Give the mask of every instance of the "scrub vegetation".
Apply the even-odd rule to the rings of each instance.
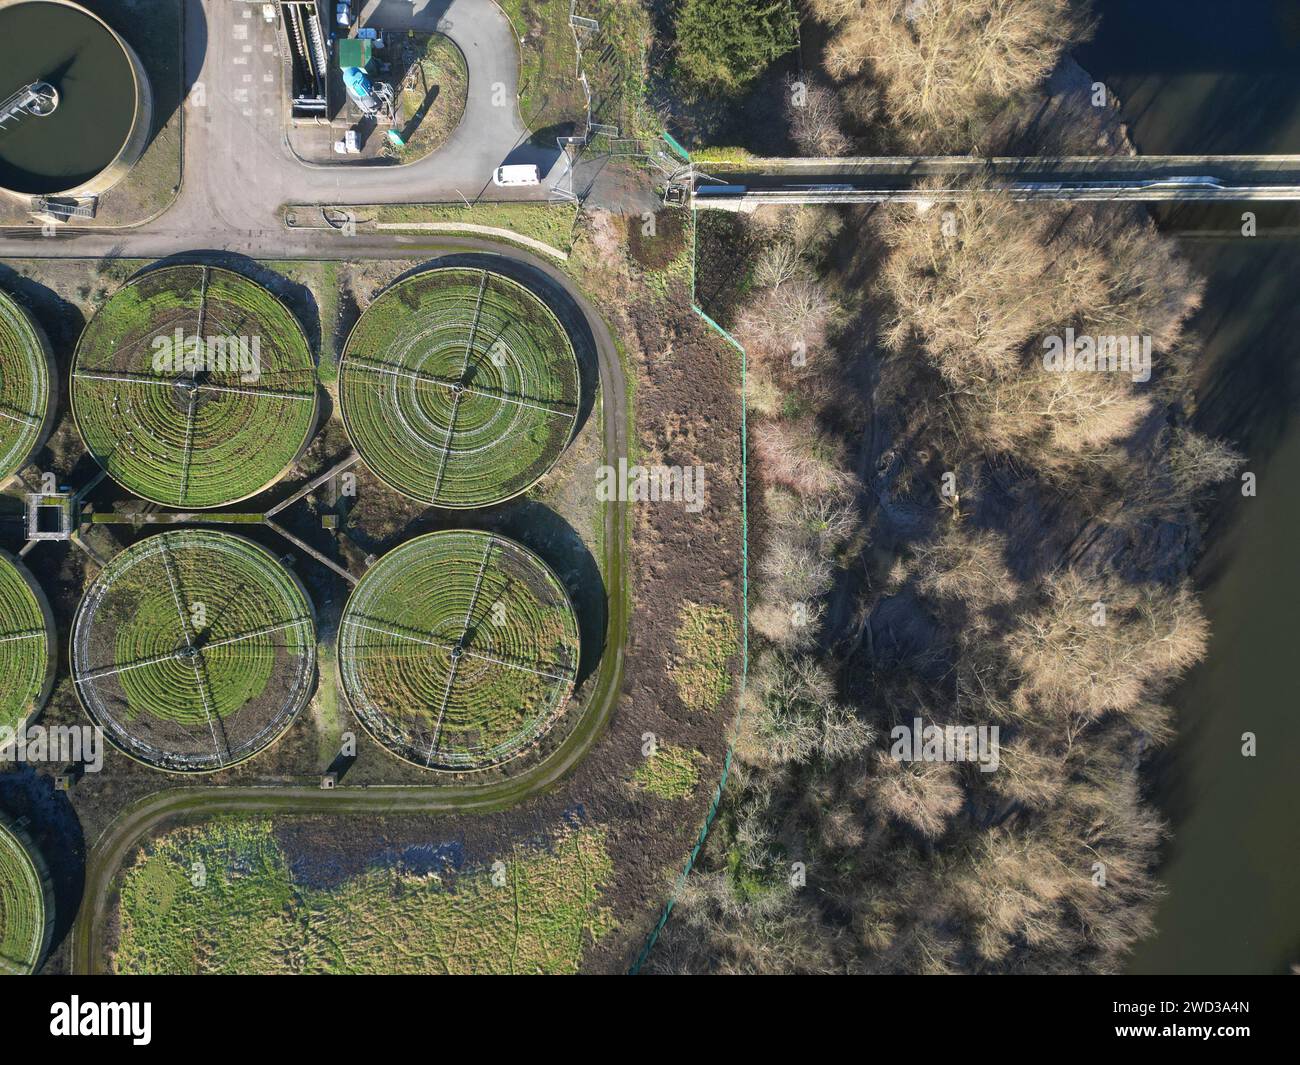
[[[660,745],[637,769],[634,776],[635,785],[643,791],[660,799],[674,800],[690,797],[699,782],[699,766],[702,756],[698,751],[667,745]]]
[[[732,684],[730,664],[739,649],[739,627],[731,612],[725,607],[687,602],[681,609],[676,639],[678,651],[672,666],[672,674],[682,700],[688,709],[708,711],[717,709]]]
[[[268,819],[225,819],[173,830],[150,841],[123,874],[119,907],[120,935],[111,966],[116,973],[175,974],[237,973],[242,974],[555,974],[576,972],[584,950],[611,930],[612,918],[600,900],[613,871],[602,829],[572,828],[541,844],[517,847],[484,867],[409,867],[399,861],[381,862],[329,888],[297,882],[293,862]]]
[[[749,86],[772,61],[794,49],[797,41],[797,15],[794,5],[785,0],[682,0],[674,14],[675,63],[680,82],[689,90],[717,95],[733,95]]]
[[[392,148],[385,142],[385,151],[393,153],[400,162],[407,163],[423,158],[443,144],[458,126],[464,114],[468,87],[468,72],[464,57],[457,45],[443,34],[410,34],[396,39],[398,54],[385,57],[399,69],[405,71],[397,101],[400,131],[405,143],[402,148]]]
[[[714,291],[709,274],[739,259],[745,297],[713,309],[748,348],[754,514],[753,658],[733,773],[718,821],[651,963],[664,971],[966,972],[1111,972],[1151,926],[1156,850],[1165,828],[1139,791],[1139,760],[1172,735],[1164,694],[1204,652],[1209,630],[1187,579],[1199,539],[1196,496],[1240,466],[1231,448],[1190,429],[1190,372],[1197,348],[1184,326],[1199,300],[1199,281],[1140,211],[1114,206],[1028,206],[977,188],[980,196],[876,211],[787,209],[747,219],[702,217],[701,242],[722,244],[703,256],[702,293]],[[1070,328],[1081,334],[1133,334],[1152,338],[1151,379],[1103,370],[1049,371],[1043,341]],[[906,759],[895,741],[919,719],[927,726],[998,728],[998,765]],[[790,860],[806,866],[807,887],[791,884]],[[835,238],[842,222],[856,235],[850,250]]]
[[[511,21],[520,44],[521,62],[518,106],[524,124],[534,132],[544,128],[576,126],[585,111],[582,92],[576,81],[576,44],[569,24],[570,0],[501,0],[501,6]]]

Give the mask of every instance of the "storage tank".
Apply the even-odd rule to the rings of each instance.
[[[151,133],[152,97],[143,65],[131,47],[101,18],[70,0],[0,0],[0,189],[16,197],[101,195],[119,181],[142,155]]]

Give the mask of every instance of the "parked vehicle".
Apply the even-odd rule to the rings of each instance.
[[[504,165],[497,168],[494,174],[493,180],[494,184],[500,187],[517,186],[535,186],[540,184],[540,174],[537,166],[532,164],[518,164],[516,165]]]

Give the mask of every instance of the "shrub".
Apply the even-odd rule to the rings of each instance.
[[[681,255],[686,243],[686,229],[684,212],[672,209],[666,209],[654,213],[651,232],[647,233],[647,220],[640,214],[626,216],[629,252],[634,261],[645,270],[661,270],[669,266]]]
[[[683,0],[675,16],[676,63],[679,72],[690,87],[717,95],[733,95],[743,90],[756,79],[771,62],[792,50],[797,45],[797,15],[788,0]]]

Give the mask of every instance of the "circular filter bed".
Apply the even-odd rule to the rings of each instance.
[[[74,417],[88,449],[118,483],[147,500],[181,509],[218,507],[255,495],[273,483],[305,448],[317,420],[317,391],[312,358],[304,333],[289,310],[264,287],[234,272],[202,266],[177,266],[155,270],[135,278],[113,295],[87,326],[76,349],[71,388]]]
[[[309,699],[315,675],[315,624],[308,598],[295,577],[267,550],[239,536],[207,530],[179,530],[149,536],[117,555],[96,579],[77,610],[71,638],[72,673],[78,694],[90,715],[121,750],[143,762],[169,771],[213,771],[250,758],[280,736]]]
[[[578,363],[569,336],[553,312],[527,288],[498,273],[481,269],[438,268],[407,278],[382,293],[363,314],[349,338],[340,367],[340,401],[347,432],[370,469],[387,484],[413,499],[447,508],[474,508],[500,502],[527,490],[548,471],[566,447],[574,430],[580,400]]]
[[[357,717],[376,740],[403,759],[428,768],[457,771],[480,770],[507,762],[537,742],[563,714],[573,690],[579,654],[578,624],[568,594],[550,569],[527,549],[502,537],[478,531],[445,531],[419,537],[390,552],[366,573],[351,595],[339,624],[338,655],[342,686]]]
[[[47,872],[42,861],[28,845],[25,837],[0,818],[0,974],[29,974],[39,965],[49,944],[52,930],[52,893]]]
[[[44,595],[24,568],[4,553],[0,553],[0,729],[20,729],[40,710],[49,692],[53,676],[54,652],[53,621]],[[2,745],[7,733],[0,738]]]
[[[25,311],[6,295],[0,293],[0,482],[23,466],[43,440],[50,408],[51,363],[48,346],[43,335]]]

